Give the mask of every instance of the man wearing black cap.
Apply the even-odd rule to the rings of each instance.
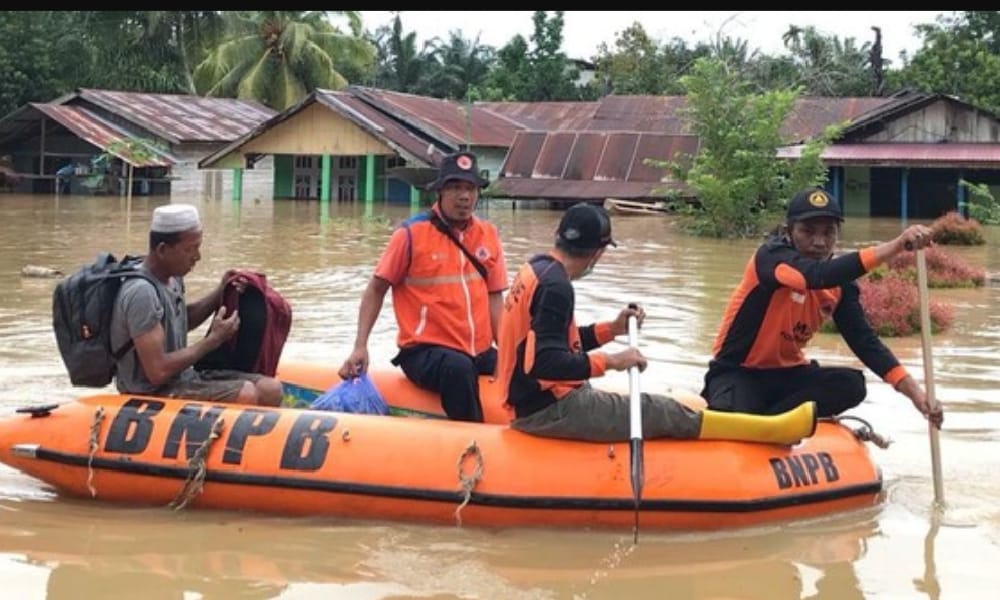
[[[837,199],[821,188],[808,188],[797,193],[789,202],[785,225],[758,248],[746,266],[742,280],[731,297],[717,337],[702,393],[712,409],[770,415],[787,410],[807,401],[816,401],[820,418],[835,415],[860,404],[867,394],[862,371],[843,367],[820,367],[816,361],[808,361],[801,351],[826,319],[831,317],[850,348],[869,369],[911,400],[915,408],[939,428],[944,417],[940,410],[931,412],[923,388],[914,380],[869,325],[862,308],[856,279],[910,247],[917,249],[931,245],[932,231],[924,225],[912,225],[891,241],[832,258],[844,214]]]
[[[593,269],[609,245],[614,246],[608,214],[599,206],[581,203],[567,209],[557,229],[554,248],[547,254],[537,255],[522,266],[506,298],[500,327],[497,377],[516,416],[511,425],[515,429],[538,436],[605,442],[630,440],[630,397],[592,388],[587,379],[603,375],[607,370],[645,369],[647,361],[637,348],[631,347],[616,353],[605,353],[596,349],[627,331],[628,318],[635,316],[640,325],[646,314],[639,306],[623,308],[615,320],[577,328],[574,319],[574,291],[571,281],[583,277]],[[787,414],[767,417],[692,410],[667,396],[643,393],[640,397],[644,438],[719,439],[784,443],[793,443],[811,434],[815,425],[814,406],[810,402]]]
[[[440,394],[443,408],[450,419],[468,421],[483,421],[479,398],[478,375],[493,373],[496,362],[495,340],[507,278],[503,249],[495,226],[474,216],[480,188],[489,183],[479,175],[475,156],[467,151],[446,156],[440,164],[438,178],[428,187],[438,192],[438,199],[430,210],[408,220],[394,232],[363,295],[359,309],[358,328],[353,351],[339,370],[340,378],[356,377],[368,369],[369,359],[367,342],[388,290],[393,289],[393,306],[399,330],[397,344],[400,350],[392,362],[401,367],[408,378],[421,387]]]

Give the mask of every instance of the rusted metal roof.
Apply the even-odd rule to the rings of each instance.
[[[683,194],[686,188],[680,182],[666,182],[662,183],[646,182],[588,181],[573,181],[553,179],[502,178],[496,182],[500,192],[504,197],[524,199],[546,199],[571,201],[582,200],[603,200],[610,197],[625,199],[661,199],[665,196],[664,190],[672,189],[677,190]]]
[[[432,138],[446,142],[453,151],[466,144],[467,132],[466,105],[458,102],[351,85],[347,90],[384,113],[393,117]],[[506,117],[473,104],[470,108],[469,131],[470,144],[474,146],[497,147],[506,148],[512,143],[515,133],[526,128]]]
[[[573,132],[518,132],[504,163],[497,184],[503,193],[512,197],[537,197],[602,199],[606,197],[633,198],[663,197],[652,190],[665,187],[665,170],[645,163],[645,159],[680,160],[697,152],[699,141],[696,136],[654,133],[577,131]],[[671,185],[676,188],[683,188],[681,184]]]
[[[1000,145],[983,143],[949,143],[935,144],[913,143],[860,143],[856,144],[837,144],[828,146],[821,155],[822,162],[832,166],[858,165],[875,166],[931,166],[941,168],[1000,168]],[[782,147],[778,151],[778,157],[786,159],[799,159],[804,145]]]
[[[610,95],[602,98],[592,120],[586,129],[602,131],[636,131],[675,134],[690,134],[687,122],[679,110],[686,105],[686,98],[682,96],[620,96]]]
[[[374,108],[356,96],[347,92],[318,89],[308,95],[296,105],[256,126],[253,130],[199,161],[199,168],[212,168],[217,161],[299,113],[313,103],[318,103],[350,121],[369,134],[384,142],[403,157],[412,167],[436,167],[446,153],[439,145],[421,137],[397,121]]]
[[[88,102],[145,129],[159,137],[174,144],[189,142],[205,142],[226,143],[246,134],[259,124],[276,114],[274,110],[253,101],[225,98],[204,97],[189,95],[140,93],[89,89],[80,89],[76,94],[62,99],[62,104],[79,105]]]
[[[477,102],[475,105],[506,117],[530,130],[561,131],[570,131],[586,129],[593,117],[600,103],[594,102]]]
[[[350,93],[320,89],[316,91],[317,100],[323,105],[353,121],[371,134],[385,142],[405,158],[411,166],[437,166],[447,152],[430,140],[422,137]]]
[[[863,115],[881,113],[880,109],[894,103],[893,98],[883,97],[848,97],[844,98],[824,97],[800,97],[780,129],[781,137],[789,143],[800,143],[819,136],[827,126],[852,121]]]
[[[160,166],[170,166],[179,161],[166,150],[147,143],[145,145],[149,152],[149,157],[137,157],[128,151],[128,144],[137,138],[81,107],[38,103],[31,103],[32,107],[41,113],[59,123],[75,135],[102,151],[106,151],[137,167]],[[116,151],[110,151],[109,147],[120,145]]]

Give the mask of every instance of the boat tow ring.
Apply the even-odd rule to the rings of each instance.
[[[30,414],[32,418],[46,417],[50,415],[52,410],[54,410],[59,407],[59,404],[45,404],[47,405],[42,405],[18,408],[14,411],[17,413],[26,414]]]

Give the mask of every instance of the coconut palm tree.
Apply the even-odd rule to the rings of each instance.
[[[401,18],[397,11],[391,27],[387,26],[380,27],[369,37],[376,49],[377,60],[372,85],[376,87],[410,93],[415,92],[426,70],[433,65],[434,59],[428,54],[429,42],[423,43],[423,50],[417,50],[416,31],[404,32]]]
[[[370,68],[374,55],[371,45],[361,37],[361,21],[356,11],[333,11],[348,18],[350,34],[343,33],[326,19],[327,11],[238,11],[227,15],[228,23],[226,39],[195,68],[194,77],[196,89],[204,95],[256,100],[280,111],[294,104],[316,88],[341,89],[349,83],[344,73],[359,74]]]
[[[447,43],[436,37],[429,42],[429,53],[430,63],[418,87],[419,92],[438,97],[457,99],[465,98],[470,88],[481,85],[485,80],[494,61],[494,48],[479,43],[479,37],[472,39],[465,39],[460,31],[452,30],[449,34]]]

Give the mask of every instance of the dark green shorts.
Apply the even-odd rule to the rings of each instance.
[[[239,394],[245,382],[255,383],[264,375],[231,370],[205,370],[196,372],[196,378],[167,385],[157,390],[157,395],[215,401],[229,402],[235,400]]]

